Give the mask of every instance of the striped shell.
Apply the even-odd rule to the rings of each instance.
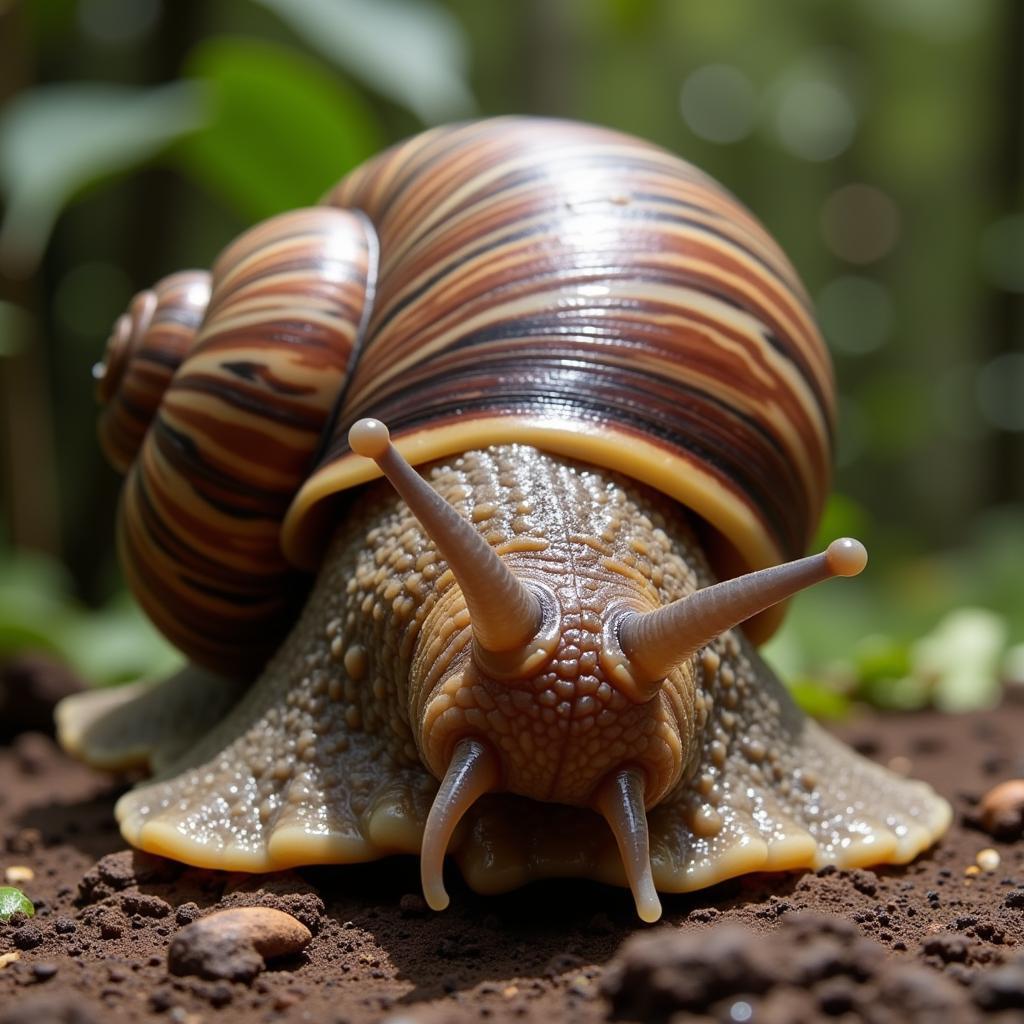
[[[724,577],[799,556],[811,537],[827,492],[834,407],[829,360],[794,269],[755,218],[720,186],[692,166],[659,148],[610,130],[566,122],[505,118],[433,129],[392,148],[348,174],[317,207],[274,218],[245,234],[222,254],[212,272],[212,294],[199,333],[170,383],[126,483],[121,512],[120,550],[132,588],[162,630],[193,659],[222,671],[246,672],[269,652],[283,629],[294,587],[288,564],[313,571],[340,513],[344,492],[376,475],[373,466],[349,452],[346,436],[352,422],[369,414],[388,422],[397,446],[414,465],[495,443],[522,442],[621,471],[678,499],[703,517],[708,553]],[[747,625],[761,639],[777,623],[778,608]],[[358,358],[344,379],[358,341]]]
[[[126,579],[149,616],[174,644],[201,664],[229,674],[243,674],[262,662],[279,640],[296,590],[293,573],[280,552],[280,522],[308,470],[345,380],[365,306],[372,254],[371,235],[363,217],[351,212],[314,208],[280,215],[248,231],[225,250],[212,270],[212,293],[197,337],[169,383],[124,485],[118,519],[118,549]]]
[[[335,516],[338,494],[374,475],[374,468],[348,451],[347,428],[370,414],[388,423],[398,448],[415,464],[495,443],[522,442],[620,471],[680,500],[715,528],[705,540],[719,574],[728,576],[802,555],[816,527],[828,489],[834,410],[830,362],[801,284],[786,257],[749,211],[700,170],[657,147],[609,130],[561,121],[505,118],[432,130],[400,144],[352,172],[325,198],[331,206],[364,210],[377,230],[381,257],[374,304],[357,364],[321,463],[299,493],[285,521],[283,545],[291,561],[313,569]],[[759,639],[769,634],[782,612],[775,608],[746,627]]]

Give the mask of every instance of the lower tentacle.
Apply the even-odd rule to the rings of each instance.
[[[491,749],[476,739],[466,738],[457,743],[452,759],[430,811],[424,832],[421,853],[421,878],[425,900],[433,910],[442,910],[448,906],[449,900],[443,881],[443,861],[454,830],[470,808],[483,794],[495,788],[500,778],[498,761]]]
[[[628,767],[613,773],[600,788],[595,799],[595,806],[606,819],[614,835],[640,919],[652,924],[661,917],[662,909],[653,880],[646,813],[644,805],[644,775],[639,769]]]

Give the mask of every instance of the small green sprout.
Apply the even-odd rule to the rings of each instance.
[[[0,887],[0,922],[7,922],[15,914],[20,912],[30,917],[35,916],[35,909],[32,903],[19,889],[12,887]]]

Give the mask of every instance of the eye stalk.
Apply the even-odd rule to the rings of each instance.
[[[557,602],[546,593],[519,580],[475,528],[427,484],[392,445],[388,429],[381,421],[367,418],[357,421],[348,432],[351,450],[374,461],[412,511],[447,562],[466,600],[474,637],[476,659],[484,670],[498,676],[518,675],[535,671],[540,661],[549,656],[558,637]]]
[[[662,608],[649,612],[624,611],[612,617],[606,626],[602,665],[624,693],[637,703],[648,701],[659,691],[665,676],[721,633],[810,586],[838,576],[856,576],[866,567],[868,555],[862,543],[852,538],[841,538],[832,542],[824,552],[748,574],[707,587]]]

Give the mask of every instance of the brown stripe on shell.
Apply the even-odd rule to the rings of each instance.
[[[671,494],[681,490],[672,474],[697,474],[707,485],[704,511],[750,568],[801,555],[816,525],[828,486],[834,407],[830,364],[803,289],[786,257],[751,213],[702,172],[661,149],[609,130],[561,122],[504,118],[431,130],[376,157],[343,180],[324,201],[364,211],[376,227],[382,253],[377,291],[363,349],[316,474],[305,486],[286,520],[285,550],[304,561],[316,545],[302,534],[331,518],[312,508],[359,477],[348,465],[347,429],[361,415],[382,418],[413,459],[417,448],[435,458],[451,453],[414,440],[432,430],[448,444],[472,443],[476,421],[490,440],[520,441],[519,423],[556,450],[572,432],[589,434],[587,452],[607,465],[622,464],[621,447],[642,438],[662,449],[669,478],[646,480]],[[715,509],[725,502],[729,525],[716,524]]]
[[[193,344],[210,296],[210,276],[209,272],[196,270],[177,273],[164,278],[151,289],[135,296],[126,314],[118,320],[108,342],[104,359],[96,368],[98,398],[105,406],[100,416],[98,430],[101,446],[112,465],[121,472],[126,472],[136,454],[172,376]]]
[[[243,674],[256,668],[277,643],[298,585],[280,550],[280,523],[293,496],[307,473],[344,383],[365,316],[375,265],[374,237],[366,218],[356,213],[322,208],[299,210],[267,220],[239,238],[216,261],[206,316],[191,351],[175,372],[124,489],[119,519],[119,549],[127,580],[146,611],[167,637],[195,661],[220,672]]]

